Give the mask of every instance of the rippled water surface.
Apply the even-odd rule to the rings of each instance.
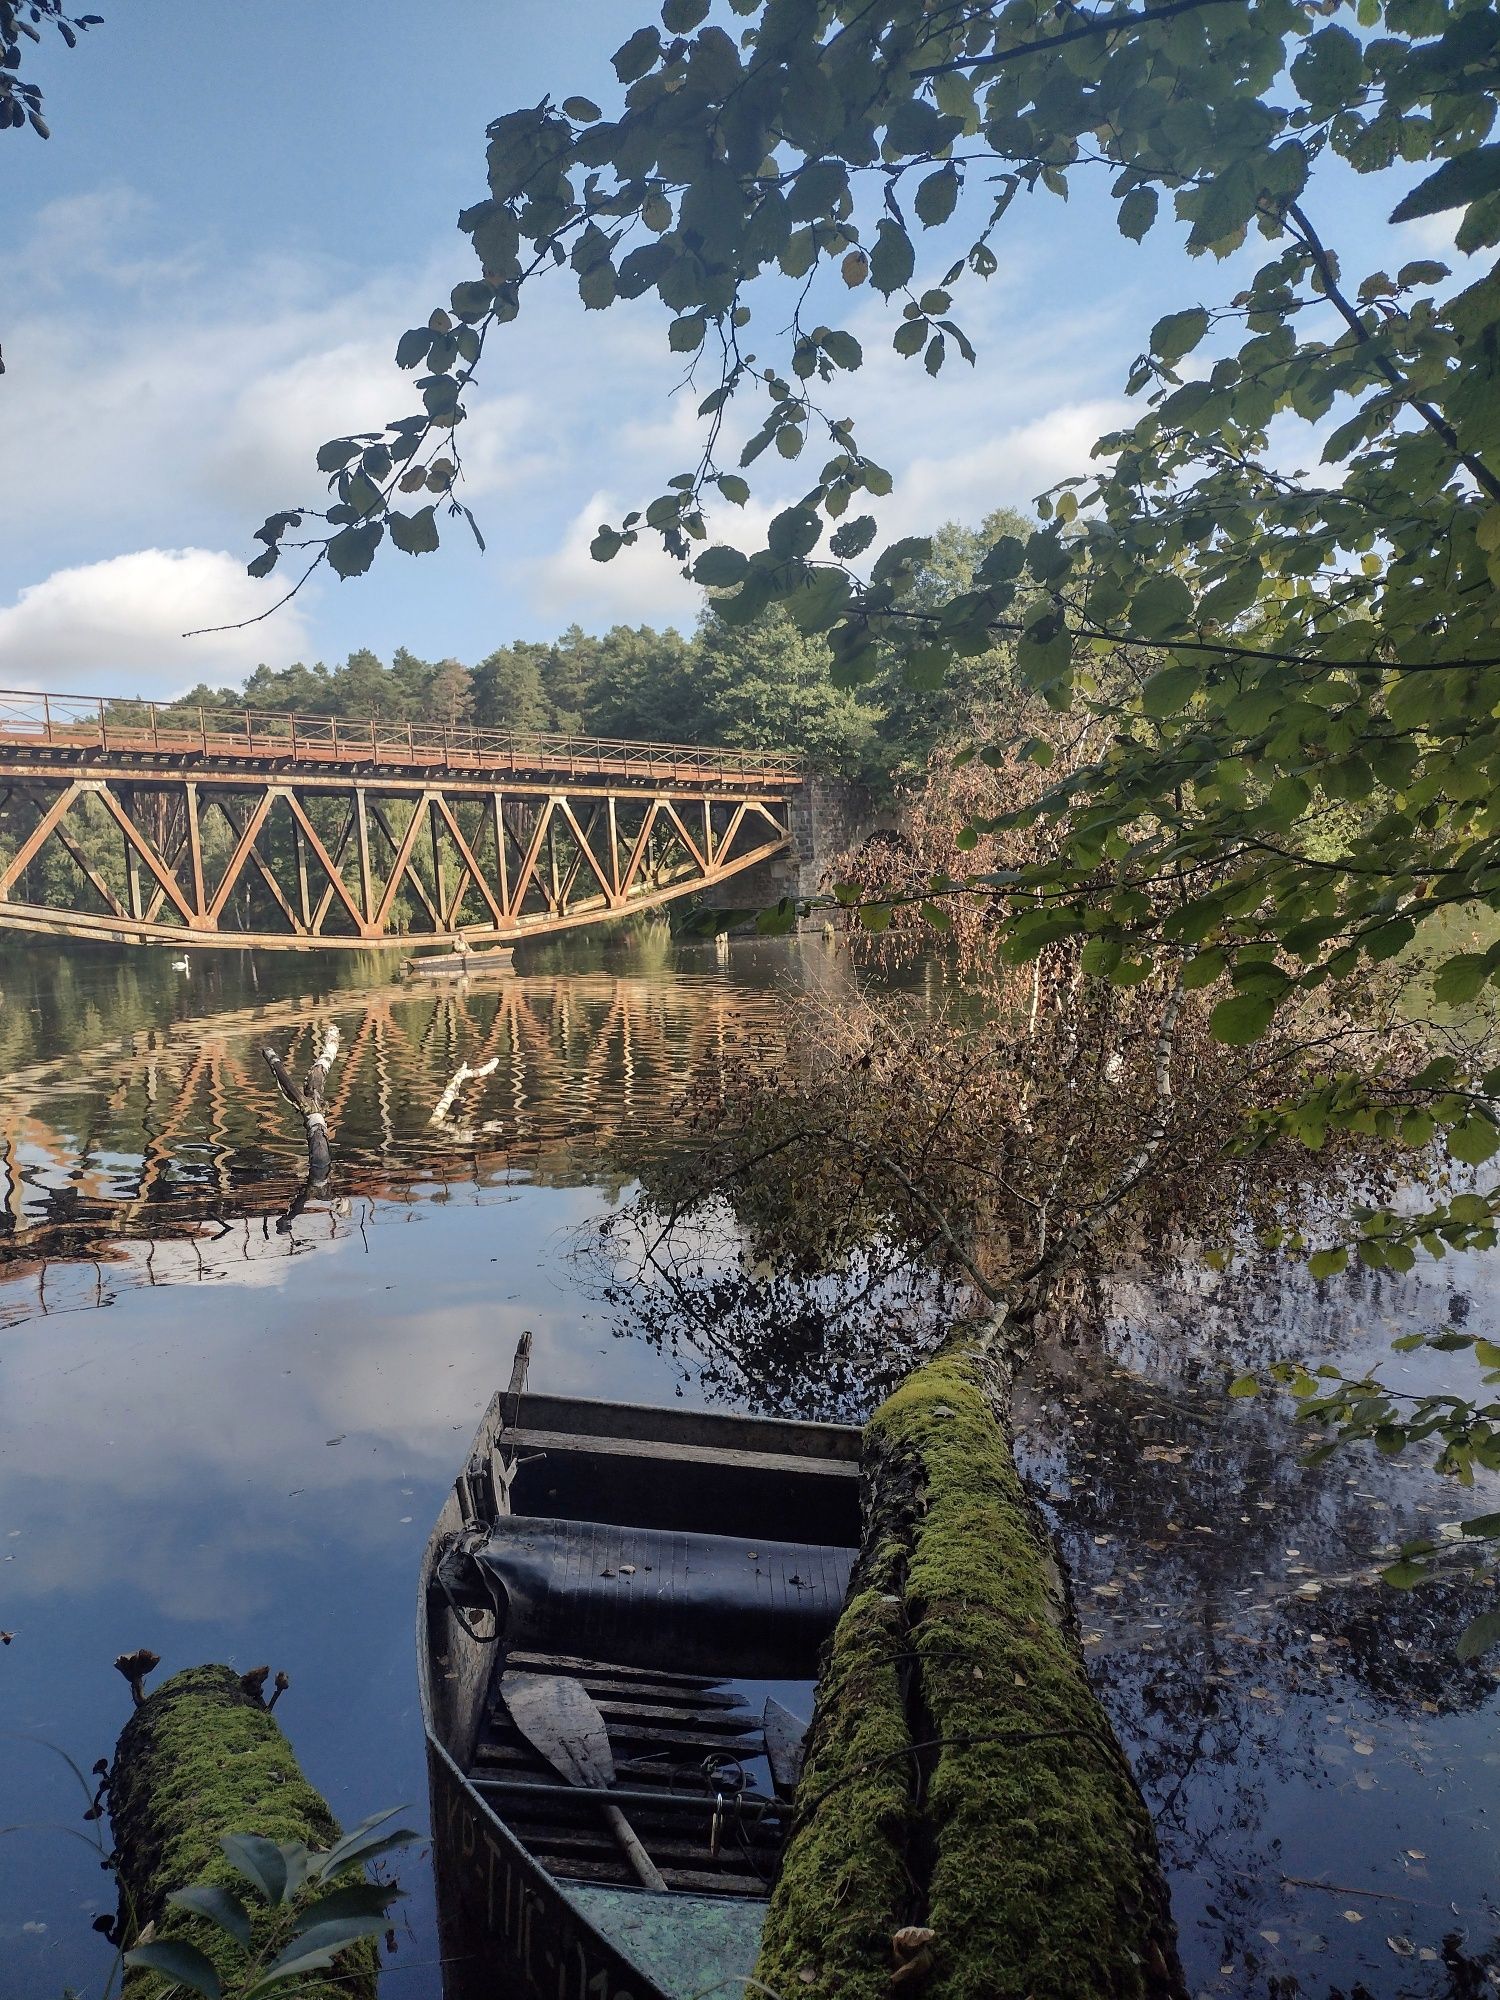
[[[170,1670],[208,1657],[285,1668],[293,1685],[277,1714],[341,1818],[426,1796],[413,1667],[415,1566],[458,1459],[523,1327],[534,1329],[539,1388],[645,1400],[704,1396],[689,1347],[667,1360],[601,1302],[577,1243],[627,1187],[635,1149],[672,1142],[672,1105],[693,1067],[746,1046],[781,1055],[789,989],[846,989],[848,965],[823,942],[712,951],[659,946],[533,963],[513,980],[434,992],[390,984],[380,965],[205,958],[178,975],[166,957],[10,947],[0,959],[0,1622],[0,1819],[40,1827],[0,1840],[0,1994],[33,2000],[100,1988],[110,1955],[88,1926],[112,1901],[109,1881],[80,1841],[82,1801],[53,1744],[86,1766],[110,1751],[129,1702],[113,1656],[148,1644]],[[1227,1375],[1274,1352],[1376,1356],[1394,1331],[1456,1322],[1500,1336],[1494,1275],[1482,1260],[1453,1260],[1398,1281],[1285,1282],[1266,1272],[1117,1289],[1106,1342],[1061,1341],[1043,1356],[1027,1391],[1022,1450],[1069,1554],[1092,1668],[1158,1815],[1195,1993],[1414,1996],[1488,1991],[1500,1795],[1495,1679],[1452,1658],[1463,1607],[1375,1582],[1374,1552],[1401,1533],[1500,1501],[1459,1495],[1406,1464],[1353,1455],[1309,1473],[1295,1463],[1284,1409],[1223,1399]],[[304,1195],[301,1121],[278,1099],[260,1048],[307,1050],[313,1024],[332,1018],[344,1041],[329,1093],[337,1172],[327,1192]],[[441,1990],[426,1866],[409,1860],[404,1924],[385,1990],[415,1999]],[[1453,1358],[1406,1356],[1387,1371],[1408,1384]],[[433,1118],[453,1073],[495,1062]]]

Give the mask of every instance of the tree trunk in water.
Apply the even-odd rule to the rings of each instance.
[[[224,1665],[210,1664],[179,1672],[141,1702],[120,1734],[110,1778],[109,1795],[120,1888],[120,1926],[128,1949],[149,1924],[158,1938],[181,1938],[204,1948],[226,1974],[225,1996],[237,1993],[247,1960],[237,1944],[216,1927],[166,1904],[169,1893],[207,1879],[234,1889],[251,1913],[256,1957],[269,1958],[285,1939],[298,1904],[271,1911],[226,1859],[219,1842],[227,1833],[247,1833],[326,1849],[340,1831],[325,1801],[305,1778],[283,1733],[256,1690]],[[351,1945],[328,1975],[310,1975],[297,1989],[300,2000],[375,2000],[379,1960],[372,1940]],[[132,1969],[124,1982],[128,2000],[166,1993],[172,1982],[152,1973]]]
[[[1066,1584],[1045,1527],[1013,1464],[1008,1413],[1020,1344],[1004,1318],[958,1332],[875,1413],[864,1435],[864,1543],[817,1695],[794,1826],[770,1907],[756,1976],[778,1994],[862,2000],[901,1994],[944,2000],[1178,2000],[1185,1992],[1152,1821],[1122,1751],[1088,1682]]]

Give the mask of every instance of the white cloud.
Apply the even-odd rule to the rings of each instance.
[[[1061,479],[1099,469],[1089,455],[1098,436],[1120,425],[1130,413],[1124,402],[1104,398],[1063,404],[1031,420],[999,432],[966,449],[913,459],[905,468],[881,523],[886,533],[920,533],[949,518],[976,525],[994,508],[1007,505],[1029,512],[1037,495]]]
[[[223,625],[258,616],[268,607],[270,586],[247,577],[243,561],[221,550],[152,548],[54,572],[41,582],[22,589],[13,604],[0,607],[0,676],[8,685],[54,689],[61,692],[127,691],[155,695],[167,695],[199,679],[240,678],[267,652],[264,630],[255,626],[188,640],[182,634],[204,626]],[[294,655],[305,634],[298,604],[280,612],[275,636],[278,650]]]
[[[602,565],[590,556],[590,545],[600,523],[617,521],[623,509],[616,496],[597,491],[573,519],[556,551],[536,561],[517,565],[514,573],[538,615],[558,630],[575,621],[587,627],[624,623],[674,624],[686,631],[696,622],[702,595],[700,588],[683,578],[680,565],[663,551],[658,536],[647,530],[638,544],[621,550],[611,562]]]

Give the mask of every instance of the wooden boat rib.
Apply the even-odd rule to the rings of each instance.
[[[509,1389],[494,1397],[427,1547],[419,1607],[419,1673],[427,1739],[446,2000],[525,1994],[532,2000],[682,2000],[716,1986],[736,1991],[750,1972],[790,1815],[786,1780],[788,1703],[808,1712],[818,1653],[838,1614],[859,1540],[857,1429],[522,1394],[529,1343],[523,1341]],[[504,1677],[517,1674],[577,1683],[602,1719],[612,1782],[579,1786],[562,1777],[507,1711]],[[643,1888],[605,1809],[622,1810],[665,1894]]]

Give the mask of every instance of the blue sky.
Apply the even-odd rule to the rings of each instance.
[[[501,110],[576,91],[610,102],[612,50],[651,13],[641,0],[316,0],[148,0],[99,0],[105,19],[71,55],[49,40],[31,68],[46,90],[53,139],[0,135],[0,331],[7,371],[0,383],[0,685],[168,694],[199,679],[236,680],[261,660],[340,659],[356,645],[474,661],[502,642],[621,621],[692,624],[698,596],[661,553],[640,548],[601,568],[586,553],[596,523],[649,496],[693,459],[692,407],[654,302],[585,316],[564,272],[492,346],[464,440],[487,555],[459,536],[420,561],[386,551],[363,580],[318,580],[290,607],[247,631],[186,641],[185,628],[253,615],[278,593],[243,576],[254,528],[271,509],[321,497],[312,457],[324,438],[406,413],[415,397],[390,358],[397,338],[474,270],[454,217],[483,192],[483,128]],[[1089,443],[1123,414],[1122,381],[1160,313],[1232,293],[1236,269],[1186,261],[1170,227],[1134,247],[1118,237],[1102,182],[1063,204],[1045,195],[1013,207],[997,241],[1001,270],[959,315],[981,349],[977,372],[954,360],[936,382],[890,355],[873,299],[846,314],[872,361],[845,397],[866,444],[897,476],[881,527],[901,533],[1027,501],[1056,478],[1087,469]],[[1432,252],[1433,225],[1400,231],[1396,250],[1379,240],[1393,190],[1343,177],[1318,212],[1351,269]],[[777,467],[751,509],[714,526],[742,541],[801,489],[795,467]],[[918,271],[941,272],[949,245],[930,242]]]

